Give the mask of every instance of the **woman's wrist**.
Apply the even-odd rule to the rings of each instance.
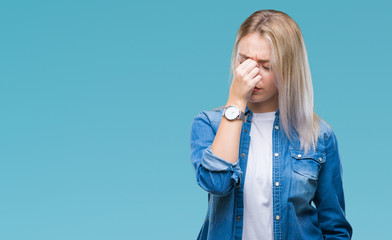
[[[239,99],[234,98],[230,98],[230,96],[225,106],[226,107],[230,105],[234,105],[238,107],[242,112],[245,112],[247,104],[247,102]]]

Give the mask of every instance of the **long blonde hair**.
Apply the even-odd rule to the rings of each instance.
[[[241,25],[237,35],[233,49],[231,60],[230,79],[232,79],[235,68],[236,59],[239,41],[246,35],[252,33],[257,33],[266,38],[270,45],[271,49],[271,54],[270,65],[275,74],[276,78],[275,84],[278,89],[279,109],[279,121],[290,142],[293,137],[298,137],[300,141],[300,148],[305,150],[305,155],[311,147],[315,150],[320,129],[320,118],[314,111],[313,92],[313,88],[307,53],[301,30],[292,18],[285,13],[275,10],[259,10],[250,15]]]

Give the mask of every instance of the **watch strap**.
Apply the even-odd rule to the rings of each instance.
[[[246,121],[245,114],[245,113],[240,110],[239,111],[239,117],[238,115],[236,119],[241,119],[244,123]]]

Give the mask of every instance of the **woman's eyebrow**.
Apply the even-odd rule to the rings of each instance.
[[[261,63],[269,62],[269,60],[265,59],[259,59],[258,62]],[[251,58],[243,54],[239,53],[240,56],[246,58]]]

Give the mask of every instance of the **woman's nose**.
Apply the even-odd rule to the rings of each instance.
[[[261,65],[261,64],[258,65],[259,71],[259,73],[262,77],[262,75],[263,70],[262,72],[263,68]]]

